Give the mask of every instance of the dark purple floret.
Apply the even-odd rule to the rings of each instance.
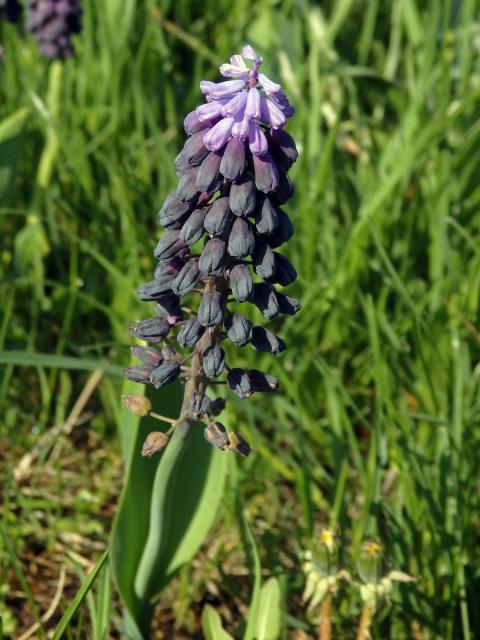
[[[139,286],[137,292],[142,300],[153,301],[157,317],[133,324],[130,332],[139,339],[162,344],[161,350],[152,347],[134,346],[131,353],[142,363],[126,369],[126,376],[159,387],[178,379],[186,385],[182,419],[206,422],[205,439],[214,447],[248,456],[251,450],[241,433],[227,431],[223,424],[213,420],[225,407],[224,398],[210,399],[206,390],[212,385],[226,383],[227,389],[244,399],[256,392],[272,392],[278,388],[278,379],[256,369],[246,370],[234,367],[234,348],[251,344],[252,350],[277,355],[286,349],[283,340],[263,326],[252,326],[247,313],[238,313],[238,303],[253,303],[267,319],[296,313],[301,308],[297,300],[278,291],[277,285],[286,286],[295,281],[297,274],[289,259],[274,250],[289,240],[294,231],[289,217],[280,207],[293,197],[293,186],[287,172],[298,156],[293,138],[282,129],[294,111],[280,86],[261,72],[262,59],[249,45],[219,68],[225,79],[219,82],[201,81],[200,88],[205,101],[185,117],[184,125],[188,138],[174,162],[179,184],[166,198],[158,214],[159,223],[166,231],[157,243],[154,254],[158,261],[153,280]],[[178,351],[172,347],[171,337],[178,343]]]
[[[27,18],[25,26],[26,30],[31,33],[38,44],[40,52],[48,58],[63,58],[71,56],[74,52],[71,37],[81,31],[81,23],[82,9],[78,0],[27,0]]]

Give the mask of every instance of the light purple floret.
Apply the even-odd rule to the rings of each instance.
[[[268,127],[275,129],[282,128],[294,111],[280,85],[272,81],[264,74],[259,72],[262,61],[251,46],[247,45],[242,50],[242,54],[232,56],[229,63],[221,65],[220,72],[224,77],[232,79],[216,83],[208,81],[200,82],[200,88],[206,99],[206,103],[194,110],[199,122],[212,126],[205,134],[203,140],[205,147],[211,151],[220,151],[232,137],[247,141],[252,155],[261,156],[268,152],[268,144],[264,131]],[[250,69],[245,60],[253,61]]]

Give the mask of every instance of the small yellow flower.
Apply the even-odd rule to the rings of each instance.
[[[377,541],[373,540],[366,540],[363,544],[363,550],[369,557],[373,559],[378,557],[382,550],[381,546]]]
[[[335,531],[331,528],[323,528],[320,533],[320,544],[326,548],[329,553],[333,552],[335,545]]]

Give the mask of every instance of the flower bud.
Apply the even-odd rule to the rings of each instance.
[[[259,234],[270,234],[274,233],[278,226],[279,222],[278,215],[276,207],[267,196],[263,196],[263,200],[257,201],[257,205],[255,213],[255,225],[256,229]]]
[[[229,206],[229,201],[227,197],[220,197],[215,200],[206,216],[204,223],[205,230],[212,236],[217,236],[229,232],[232,222],[232,215]]]
[[[131,352],[133,356],[139,359],[143,363],[147,365],[158,366],[163,359],[162,354],[157,348],[151,347],[145,347],[137,345],[131,347]]]
[[[220,171],[226,179],[233,181],[239,179],[243,173],[245,168],[245,142],[236,138],[231,138],[226,147],[223,156],[220,167]]]
[[[224,265],[224,260],[226,249],[226,245],[224,241],[218,238],[213,238],[206,243],[199,260],[199,269],[202,274],[209,276],[221,275],[223,273]]]
[[[147,384],[151,382],[150,376],[154,368],[152,365],[147,365],[143,364],[141,365],[133,365],[124,369],[124,376],[131,381],[138,382],[143,384]]]
[[[292,197],[294,193],[294,189],[292,181],[284,170],[280,168],[279,170],[279,182],[278,186],[273,195],[275,201],[280,204],[284,204]]]
[[[167,446],[169,438],[165,433],[156,431],[158,432],[150,432],[147,437],[143,445],[141,453],[143,457],[150,457],[159,451],[163,450]]]
[[[184,120],[184,126],[185,132],[189,135],[191,135],[208,128],[208,124],[200,121],[197,115],[195,110],[187,115]]]
[[[196,420],[198,420],[205,414],[209,413],[211,405],[211,401],[208,397],[203,394],[199,393],[194,393],[191,398],[188,410],[188,416]]]
[[[166,319],[167,323],[174,324],[180,320],[181,320],[183,314],[179,302],[179,297],[171,293],[170,295],[164,296],[157,301],[155,305],[155,310],[158,315]]]
[[[232,183],[230,191],[229,202],[230,209],[236,216],[246,216],[251,214],[255,210],[256,196],[255,185],[253,179],[247,176],[243,176],[239,181]]]
[[[197,176],[197,191],[213,193],[219,190],[223,182],[223,177],[220,173],[220,165],[222,158],[222,154],[218,152],[211,152],[203,161]]]
[[[237,395],[241,398],[246,398],[253,393],[252,385],[248,374],[245,370],[238,368],[234,368],[229,371],[227,375],[227,384],[230,389]]]
[[[198,321],[197,317],[194,317],[186,322],[177,336],[177,340],[181,347],[186,348],[191,348],[195,346],[195,345],[203,334],[205,329]]]
[[[143,321],[132,323],[129,328],[132,336],[153,343],[157,343],[168,334],[170,327],[169,323],[166,318],[158,317],[154,317]]]
[[[287,286],[295,281],[297,277],[297,273],[293,266],[287,258],[280,254],[274,252],[275,262],[275,266],[274,275],[270,277],[270,282],[274,282],[279,284],[283,286]]]
[[[253,253],[255,246],[255,239],[252,226],[246,219],[241,218],[237,218],[234,222],[229,236],[228,245],[228,252],[230,256],[240,258],[247,257]]]
[[[230,443],[226,430],[223,424],[219,422],[215,422],[208,425],[204,432],[204,436],[207,441],[213,446],[218,449],[223,450],[227,449]]]
[[[251,449],[249,445],[240,433],[232,432],[228,434],[229,442],[228,450],[234,451],[246,457],[251,453]]]
[[[278,169],[272,157],[268,153],[263,156],[253,155],[253,161],[255,176],[255,183],[258,190],[267,193],[273,192],[277,189],[279,182],[279,178]]]
[[[226,405],[225,399],[223,398],[218,397],[211,401],[209,411],[210,415],[214,416],[218,416],[224,409]]]
[[[223,373],[225,366],[225,352],[219,345],[215,345],[204,350],[202,356],[204,373],[209,378],[215,378],[219,376]]]
[[[168,196],[158,214],[158,220],[163,227],[168,228],[177,229],[181,227],[190,210],[189,204],[181,200],[177,192],[172,192]]]
[[[122,401],[129,411],[135,415],[141,417],[147,416],[152,409],[151,401],[145,396],[140,396],[136,395],[127,394],[122,396]]]
[[[279,208],[277,208],[278,221],[278,225],[274,232],[268,236],[268,242],[272,248],[276,248],[286,242],[292,237],[293,233],[293,227],[289,217]]]
[[[224,313],[222,295],[219,291],[204,291],[198,311],[198,321],[202,326],[206,327],[218,325],[222,322]]]
[[[276,262],[274,253],[267,242],[263,241],[257,241],[252,257],[255,273],[260,277],[264,279],[272,278],[276,271]]]
[[[227,329],[227,336],[235,345],[242,347],[251,341],[252,337],[252,326],[251,322],[239,313],[236,313],[226,319],[225,325]]]
[[[199,192],[197,185],[197,178],[201,167],[192,167],[185,172],[182,176],[179,182],[177,189],[177,193],[181,200],[187,202],[192,202],[196,197]]]
[[[179,237],[179,231],[170,231],[160,239],[154,251],[155,257],[163,262],[167,262],[185,253],[187,248],[184,242]]]
[[[209,153],[209,151],[204,144],[203,139],[205,135],[205,130],[202,130],[188,138],[184,146],[183,151],[188,161],[191,166],[199,166]]]
[[[187,262],[173,281],[170,288],[178,295],[184,295],[191,291],[195,287],[200,275],[198,264],[198,260],[192,259]]]
[[[277,300],[279,308],[280,313],[287,315],[294,315],[300,310],[301,306],[298,300],[295,298],[285,295],[281,293],[277,293]]]
[[[166,361],[152,371],[150,378],[156,389],[160,388],[162,386],[169,384],[175,380],[179,375],[181,370],[179,362],[171,361]]]
[[[285,350],[285,344],[283,340],[265,328],[260,326],[257,326],[252,328],[252,335],[251,346],[258,351],[276,354]]]
[[[268,131],[267,136],[272,143],[274,156],[279,164],[287,171],[296,160],[298,156],[298,154],[294,140],[285,130],[278,128],[273,128]]]
[[[264,316],[271,318],[275,317],[281,311],[277,299],[278,295],[270,284],[266,283],[259,283],[254,285],[253,290],[252,300]]]
[[[174,278],[170,276],[167,276],[160,279],[156,279],[152,281],[139,285],[136,290],[138,296],[140,300],[149,301],[154,301],[171,292],[172,290],[172,285]]]
[[[190,168],[186,155],[182,150],[176,157],[174,161],[177,176],[180,177]]]
[[[253,290],[253,282],[250,270],[246,264],[238,264],[232,268],[229,274],[229,281],[233,296],[237,301],[242,302],[246,301],[251,297]]]
[[[254,369],[248,371],[248,374],[253,391],[262,392],[270,392],[276,390],[278,387],[278,380],[274,377],[266,374],[262,372]]]

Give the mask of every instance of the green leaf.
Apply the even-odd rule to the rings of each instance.
[[[92,588],[97,577],[108,557],[110,551],[106,550],[99,560],[91,573],[82,585],[80,589],[63,615],[55,630],[52,640],[59,640],[64,637],[64,634],[72,618],[75,614],[85,598]]]
[[[159,422],[150,418],[139,419],[122,409],[120,417],[120,429],[123,453],[126,461],[127,477],[115,524],[111,543],[113,572],[122,598],[128,610],[126,617],[130,638],[147,638],[152,608],[151,602],[165,586],[178,568],[191,561],[215,519],[222,494],[229,454],[216,451],[205,442],[201,425],[184,422],[179,425],[164,452],[149,459],[142,458],[139,452],[149,431],[159,430]],[[147,392],[156,410],[165,415],[175,418],[179,413],[183,390],[180,385],[174,385],[165,390]],[[139,385],[127,381],[123,393],[139,393]]]
[[[205,640],[233,640],[231,635],[223,629],[221,618],[217,611],[212,606],[207,604],[203,609],[202,614],[202,631],[203,631]]]
[[[276,640],[280,636],[282,616],[281,595],[280,585],[277,579],[272,577],[262,586],[260,594],[260,601],[256,625],[255,640]]]
[[[123,371],[122,367],[104,361],[98,360],[65,356],[34,352],[6,350],[8,351],[0,351],[0,364],[5,364],[29,367],[40,367],[62,369],[95,371],[94,370],[98,369],[116,377],[123,377]]]

